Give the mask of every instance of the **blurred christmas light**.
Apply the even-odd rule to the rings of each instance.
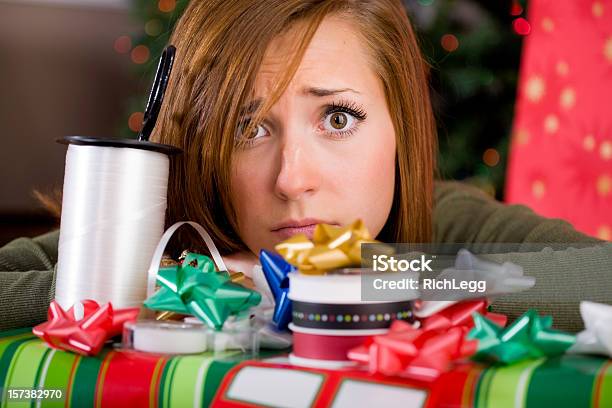
[[[559,120],[556,114],[549,114],[545,117],[544,124],[544,128],[547,133],[552,134],[556,133],[559,129]]]
[[[517,34],[525,36],[529,34],[531,30],[531,26],[530,24],[525,18],[519,17],[513,21],[513,28],[514,30]]]
[[[564,109],[568,110],[570,109],[575,105],[576,101],[576,94],[575,90],[571,87],[570,88],[569,86],[564,88],[561,92],[559,100],[560,106]]]
[[[141,128],[144,115],[143,112],[133,112],[129,117],[128,122],[128,128],[134,132],[139,132]]]
[[[598,228],[597,233],[598,238],[609,241],[612,240],[612,229],[605,225],[603,225]]]
[[[545,195],[546,191],[546,187],[545,183],[541,180],[537,180],[533,181],[532,186],[532,194],[536,199],[540,199]]]
[[[583,148],[588,151],[593,151],[594,147],[595,149],[595,144],[596,144],[594,136],[591,134],[589,134],[585,136],[583,140]]]
[[[604,45],[604,50],[603,52],[605,57],[608,61],[612,63],[612,36],[611,36],[609,37],[608,37]]]
[[[608,141],[604,141],[600,146],[600,155],[603,160],[611,160],[612,158],[612,142]]]
[[[124,35],[117,38],[114,43],[114,49],[117,53],[124,54],[128,53],[130,50],[132,45],[131,42],[131,38],[128,36]]]
[[[569,72],[569,66],[567,62],[565,61],[559,61],[556,66],[556,71],[558,75],[563,76],[567,76]]]
[[[545,17],[542,21],[541,26],[542,24],[542,29],[547,32],[551,32],[554,30],[555,24],[554,26],[554,21],[550,18],[549,17]]]
[[[432,4],[433,2],[433,0],[418,0],[418,3],[423,6],[428,6]]]
[[[525,129],[517,129],[513,135],[513,137],[519,144],[524,145],[528,143],[530,138],[530,136],[529,132]]]
[[[539,102],[545,94],[546,90],[546,83],[542,77],[542,76],[536,74],[529,77],[526,82],[524,88],[525,94],[528,100],[535,103]]]
[[[150,54],[148,47],[147,47],[143,45],[139,45],[132,49],[131,56],[132,61],[137,64],[142,64],[146,62],[149,58]]]
[[[147,21],[145,25],[145,33],[148,35],[153,37],[158,35],[161,34],[162,28],[162,24],[159,20],[155,19],[154,19]]]
[[[599,1],[595,1],[592,6],[592,14],[596,17],[598,18],[602,17],[602,16],[604,12],[603,4]]]
[[[612,177],[606,174],[602,174],[597,180],[597,191],[600,196],[604,197],[608,195],[612,190]]]
[[[483,155],[483,160],[486,165],[490,167],[493,167],[499,164],[500,158],[498,151],[492,148],[488,148],[490,149],[486,149]]]
[[[523,8],[517,0],[515,0],[512,2],[511,11],[511,15],[516,16],[518,16],[522,14],[523,10]]]
[[[174,10],[176,6],[176,0],[160,0],[158,4],[158,7],[160,11],[165,12],[170,12]]]
[[[459,42],[456,36],[452,34],[446,34],[442,36],[441,40],[441,44],[444,49],[448,52],[452,52],[456,50],[459,46]]]

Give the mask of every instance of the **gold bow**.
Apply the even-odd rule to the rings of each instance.
[[[346,228],[327,224],[317,224],[313,233],[312,241],[304,234],[297,234],[275,246],[276,251],[288,262],[297,267],[301,273],[310,274],[324,274],[333,269],[357,266],[361,265],[361,243],[378,243],[370,235],[362,220],[358,219]]]

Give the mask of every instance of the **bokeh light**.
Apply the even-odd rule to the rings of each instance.
[[[132,50],[131,54],[131,58],[134,63],[138,64],[142,64],[149,60],[150,53],[149,48],[143,45],[138,45]]]
[[[117,38],[114,43],[114,49],[117,53],[124,54],[128,53],[130,50],[132,46],[131,39],[129,36],[125,35]]]
[[[530,24],[525,18],[519,17],[513,21],[513,28],[516,33],[520,35],[524,35],[524,36],[529,34],[531,30],[531,26]]]
[[[516,16],[518,16],[522,14],[523,12],[523,8],[517,0],[515,0],[512,2],[511,11],[511,15]]]
[[[128,122],[128,128],[134,132],[139,132],[141,129],[144,116],[143,112],[133,112],[129,117]]]
[[[492,167],[496,166],[500,161],[500,157],[499,152],[495,149],[491,148],[487,148],[489,149],[486,149],[483,155],[483,160],[486,165]]]
[[[154,37],[159,35],[162,31],[162,24],[160,20],[156,19],[151,19],[145,23],[145,33],[150,36]]]
[[[455,35],[451,34],[446,34],[442,36],[441,40],[441,44],[444,49],[448,52],[452,52],[456,50],[459,46],[459,41]]]
[[[158,7],[160,11],[165,12],[170,12],[174,10],[176,6],[176,0],[160,0],[158,4]]]

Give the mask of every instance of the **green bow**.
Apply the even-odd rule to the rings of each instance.
[[[534,309],[530,309],[506,328],[501,327],[478,313],[472,314],[475,326],[468,334],[468,338],[479,340],[478,350],[472,358],[473,360],[504,364],[511,364],[526,359],[537,358],[562,354],[575,342],[575,335],[552,329],[552,316],[546,316],[540,317]]]
[[[145,307],[155,310],[171,311],[182,314],[193,314],[212,328],[219,331],[228,317],[239,313],[259,304],[262,296],[257,292],[232,282],[227,272],[216,272],[212,260],[206,256],[188,252],[181,265],[160,268],[156,279],[162,288],[144,302]]]

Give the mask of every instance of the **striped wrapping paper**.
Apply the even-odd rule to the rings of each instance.
[[[1,401],[0,406],[82,407],[167,407],[208,406],[215,401],[217,390],[223,391],[227,384],[219,388],[225,376],[250,365],[267,365],[271,367],[283,367],[272,362],[251,362],[233,351],[214,358],[208,353],[196,355],[171,357],[107,348],[97,357],[84,357],[71,353],[50,349],[31,333],[31,328],[16,331],[0,333],[0,388],[29,388],[62,389],[66,396],[61,400],[41,400],[39,406],[35,403]],[[532,360],[501,368],[487,367],[476,364],[463,364],[443,376],[435,383],[424,388],[430,388],[427,406],[468,407],[612,407],[612,360],[589,356],[565,355],[557,358]],[[368,377],[361,372],[348,370],[344,372],[329,372],[329,378],[358,378],[362,381]],[[326,393],[335,393],[334,387],[341,381],[334,381],[323,386]],[[416,388],[420,385],[407,381],[402,386]]]
[[[0,388],[32,388],[59,389],[64,391],[64,400],[41,400],[41,407],[168,407],[209,406],[220,382],[228,370],[242,360],[237,354],[228,352],[223,359],[215,359],[208,353],[197,355],[173,357],[106,348],[97,357],[85,357],[75,354],[51,349],[31,333],[31,328],[17,331],[0,333]],[[21,407],[37,406],[27,402],[7,404],[5,399],[0,406]]]
[[[597,356],[575,355],[568,354],[558,357],[525,361],[505,367],[489,367],[473,364],[465,364],[446,374],[439,381],[440,396],[438,404],[445,407],[474,407],[513,408],[530,407],[539,408],[543,407],[568,408],[588,407],[597,408],[612,408],[612,360]]]

